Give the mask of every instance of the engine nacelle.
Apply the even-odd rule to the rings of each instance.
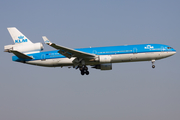
[[[10,52],[10,50],[13,50],[18,51],[24,53],[30,52],[41,51],[43,50],[43,44],[41,43],[35,43],[31,44],[20,44],[16,45],[18,44],[12,45],[10,45],[4,46],[5,52]]]
[[[102,63],[110,63],[111,61],[111,56],[109,55],[100,55],[94,59],[96,61]]]
[[[92,68],[103,70],[112,70],[112,63],[107,63],[105,64],[96,65],[93,67]]]

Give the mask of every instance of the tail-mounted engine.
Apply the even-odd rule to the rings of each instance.
[[[12,50],[18,51],[23,53],[32,52],[42,51],[43,49],[43,44],[41,43],[34,43],[30,44],[20,44],[8,45],[4,46],[5,52],[10,52]]]

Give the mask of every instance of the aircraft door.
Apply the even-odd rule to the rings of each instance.
[[[97,54],[97,51],[95,50],[93,50],[93,54]]]
[[[46,59],[45,58],[45,54],[42,54],[41,57],[41,61],[45,61]]]
[[[135,61],[137,58],[137,48],[133,48],[133,54],[130,55],[130,61]]]
[[[133,48],[133,54],[137,54],[137,48]]]
[[[165,50],[163,46],[161,48],[161,52],[165,52],[163,51]]]

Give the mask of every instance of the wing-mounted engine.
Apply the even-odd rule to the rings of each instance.
[[[102,63],[110,63],[111,61],[111,56],[109,55],[99,55],[99,56],[95,58],[95,61]]]
[[[10,52],[11,50],[18,51],[23,53],[34,52],[38,52],[43,50],[43,44],[41,43],[34,43],[30,44],[20,44],[8,45],[4,46],[5,52]]]
[[[92,68],[103,70],[112,70],[112,63],[105,63],[107,64],[102,64],[93,66]]]

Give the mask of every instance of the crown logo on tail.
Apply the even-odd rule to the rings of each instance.
[[[25,37],[23,36],[19,36],[17,40],[15,40],[15,43],[21,43],[28,42],[28,40],[23,38]]]

